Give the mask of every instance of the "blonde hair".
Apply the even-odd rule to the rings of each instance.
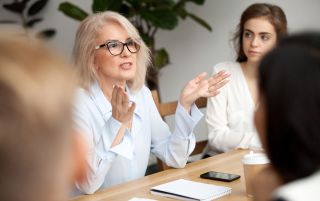
[[[0,190],[1,200],[13,200],[18,201],[39,200],[61,200],[61,191],[65,192],[67,175],[71,177],[66,169],[66,163],[71,143],[72,116],[71,112],[72,101],[76,84],[75,73],[72,72],[70,67],[59,57],[47,49],[39,42],[32,39],[14,35],[15,38],[7,35],[0,35],[0,132]]]
[[[141,43],[140,49],[137,55],[137,71],[135,77],[131,80],[128,81],[128,85],[131,90],[136,91],[140,89],[144,85],[146,74],[147,68],[150,63],[150,52],[148,48],[141,38],[137,30],[128,19],[121,15],[115,12],[109,11],[104,11],[106,12],[96,13],[89,16],[81,23],[76,35],[74,48],[73,53],[74,64],[78,69],[80,77],[80,83],[84,89],[88,89],[94,81],[98,79],[95,71],[94,64],[94,58],[95,46],[98,44],[95,44],[95,39],[99,30],[109,22],[115,22],[119,24],[126,30],[130,37],[136,39],[140,39]]]

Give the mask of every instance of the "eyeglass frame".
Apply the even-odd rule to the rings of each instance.
[[[131,38],[127,39],[124,43],[118,40],[109,40],[102,44],[95,46],[95,50],[97,50],[103,47],[107,47],[105,48],[108,49],[109,53],[114,56],[117,56],[122,54],[124,50],[125,45],[126,46],[128,51],[131,53],[136,53],[140,50],[140,46],[141,46],[138,41],[140,40],[138,39],[132,39]],[[119,54],[115,54],[111,53],[110,49],[109,48],[108,44],[112,42],[118,42],[122,44],[122,49]],[[138,45],[137,51],[135,52],[133,52],[129,49],[128,44],[129,42],[133,42],[132,41]]]

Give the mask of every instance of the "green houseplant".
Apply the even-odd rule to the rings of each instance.
[[[44,19],[41,17],[39,17],[39,14],[47,4],[49,0],[24,0],[20,1],[14,0],[10,3],[6,3],[2,4],[2,7],[8,11],[14,13],[18,16],[20,20],[4,19],[0,19],[0,23],[11,24],[20,24],[24,29],[27,34],[28,30],[34,27],[34,25],[42,21]],[[54,36],[56,32],[54,29],[51,28],[43,30],[40,31],[35,35],[41,38],[50,38]]]
[[[93,12],[98,12],[108,10],[116,11],[126,16],[135,26],[138,30],[142,38],[149,47],[152,54],[152,64],[155,68],[149,68],[147,76],[147,84],[150,89],[158,89],[158,70],[170,63],[169,55],[165,48],[156,48],[155,41],[155,35],[159,29],[172,30],[177,27],[179,18],[183,19],[190,18],[208,30],[213,31],[209,24],[199,17],[187,11],[186,8],[187,3],[194,3],[198,5],[203,5],[206,0],[127,0],[93,0],[91,8]],[[69,17],[81,21],[88,15],[88,13],[76,5],[69,2],[62,2],[59,6],[59,10]]]

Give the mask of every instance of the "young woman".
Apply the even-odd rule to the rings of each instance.
[[[75,106],[75,116],[76,128],[85,135],[89,146],[87,157],[89,172],[85,181],[77,184],[78,189],[85,193],[92,193],[99,189],[108,187],[144,176],[148,163],[149,155],[151,151],[169,166],[179,168],[184,167],[190,154],[195,146],[195,137],[192,132],[194,127],[202,115],[193,102],[200,97],[212,97],[217,94],[217,90],[225,84],[228,74],[220,72],[205,80],[206,73],[201,74],[187,83],[181,93],[176,113],[176,125],[173,134],[159,114],[149,89],[144,84],[147,67],[149,63],[149,51],[133,25],[124,17],[114,12],[108,11],[91,15],[82,22],[76,36],[74,51],[74,62],[80,73],[82,88],[78,92],[77,102]]]
[[[234,37],[234,42],[237,48],[238,56],[236,62],[226,62],[217,64],[212,71],[215,73],[224,70],[231,74],[230,81],[221,91],[217,97],[208,99],[206,120],[209,132],[208,137],[210,147],[213,152],[223,152],[237,148],[260,148],[261,146],[253,122],[253,114],[255,109],[259,103],[257,93],[257,71],[259,62],[262,57],[275,46],[278,40],[287,34],[287,24],[286,17],[282,9],[274,5],[257,3],[250,6],[242,13],[238,29]]]

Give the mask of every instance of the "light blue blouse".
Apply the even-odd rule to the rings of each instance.
[[[128,88],[126,88],[130,101],[136,102],[131,131],[126,130],[124,138],[120,144],[110,149],[110,147],[121,125],[121,123],[112,117],[112,107],[110,103],[106,98],[98,84],[94,83],[88,92],[83,89],[78,89],[74,111],[74,117],[76,128],[85,136],[88,145],[87,160],[89,168],[87,176],[84,182],[75,184],[80,191],[89,194],[93,193],[99,189],[108,187],[135,179],[143,177],[145,173],[148,163],[150,151],[163,161],[169,166],[177,168],[183,168],[187,161],[188,157],[195,147],[195,137],[192,132],[194,127],[203,115],[193,103],[190,114],[179,104],[178,105],[175,116],[175,128],[173,133],[171,133],[169,127],[162,119],[153,100],[150,90],[144,86],[139,91],[134,93]]]

